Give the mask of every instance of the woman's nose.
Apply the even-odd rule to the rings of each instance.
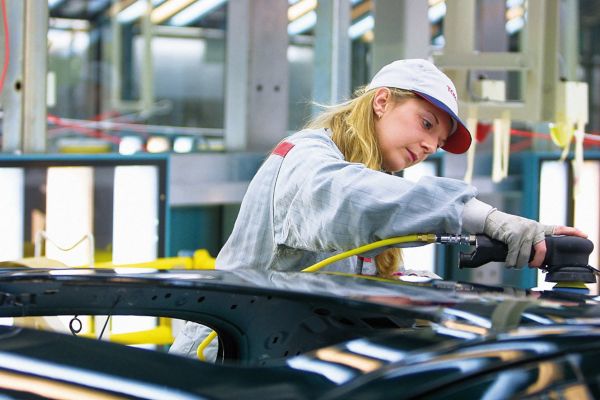
[[[426,140],[423,140],[421,144],[421,145],[423,149],[426,154],[434,154],[437,149],[437,141],[430,139]]]

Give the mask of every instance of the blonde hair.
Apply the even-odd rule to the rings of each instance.
[[[383,167],[383,161],[375,130],[375,115],[373,109],[373,102],[377,89],[368,90],[364,87],[357,90],[352,99],[337,105],[329,106],[323,106],[326,110],[308,123],[306,127],[313,129],[326,128],[332,130],[332,139],[343,154],[346,161],[360,163],[371,169],[381,171]],[[392,248],[384,251],[375,257],[378,276],[392,278],[394,273],[402,263],[402,254],[400,249]],[[416,98],[415,94],[409,91],[395,88],[387,88],[390,92],[392,102],[396,104],[410,98]]]

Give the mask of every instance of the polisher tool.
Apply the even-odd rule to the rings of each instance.
[[[552,290],[558,290],[585,294],[589,292],[585,283],[596,283],[596,274],[600,273],[597,269],[589,266],[589,256],[593,250],[594,246],[590,240],[584,238],[572,236],[549,236],[545,238],[547,250],[546,255],[540,268],[546,271],[545,281],[556,283]],[[505,261],[508,251],[507,245],[499,241],[492,239],[485,235],[476,235],[471,247],[472,251],[459,253],[459,268],[476,268],[493,261],[500,262]]]

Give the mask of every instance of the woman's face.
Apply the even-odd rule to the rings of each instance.
[[[386,171],[395,172],[399,171],[423,161],[440,147],[444,145],[449,135],[452,125],[450,116],[446,113],[422,98],[409,98],[394,102],[390,90],[385,88],[379,88],[373,102],[373,110],[375,114],[375,130],[383,160],[383,167]]]

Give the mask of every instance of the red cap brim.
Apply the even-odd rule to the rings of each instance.
[[[445,144],[442,148],[446,151],[455,154],[461,154],[467,151],[472,143],[472,139],[471,135],[458,116],[443,103],[431,96],[415,91],[412,92],[415,93],[449,115],[456,123],[457,129],[448,138]]]
[[[455,132],[448,138],[445,145],[441,148],[450,153],[457,154],[461,154],[466,152],[469,148],[472,142],[472,137],[468,130],[464,127],[460,121],[457,121],[457,128]]]

